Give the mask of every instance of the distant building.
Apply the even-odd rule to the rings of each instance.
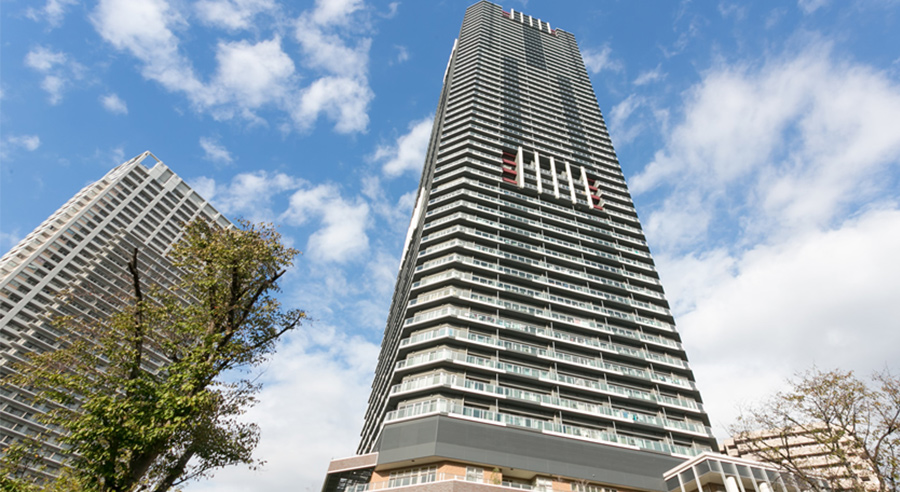
[[[823,492],[830,490],[828,482],[819,478],[811,478],[809,483],[799,481],[796,476],[771,464],[717,454],[705,453],[690,460],[664,473],[667,492],[808,492],[812,490]]]
[[[179,275],[166,258],[168,252],[179,239],[185,224],[196,219],[212,222],[226,228],[232,224],[150,152],[145,152],[112,170],[100,180],[85,187],[0,259],[0,377],[11,373],[10,364],[21,360],[25,354],[55,350],[61,332],[47,321],[52,315],[72,315],[87,320],[107,315],[116,310],[116,300],[126,298],[133,293],[126,266],[134,247],[138,248],[147,279],[162,285],[171,284]],[[56,433],[35,419],[49,407],[34,404],[32,394],[25,390],[4,384],[0,388],[0,449],[28,437],[41,439],[44,444],[42,462],[33,469],[47,476],[53,475],[67,457],[67,451],[55,439]],[[59,293],[71,290],[92,294],[75,296],[71,302],[60,302]],[[164,361],[161,356],[151,354],[147,361],[151,367]],[[149,156],[156,164],[149,169],[142,164]]]
[[[545,491],[664,490],[663,472],[717,446],[685,352],[574,35],[538,18],[484,1],[469,6],[448,64],[375,376],[357,456],[332,463],[323,491],[370,490],[411,486],[438,491],[494,486]]]
[[[850,454],[846,465],[841,463],[839,459],[822,444],[818,443],[809,435],[809,431],[792,430],[788,429],[756,432],[737,436],[725,440],[721,446],[721,452],[730,456],[753,459],[759,461],[778,464],[790,461],[801,469],[829,480],[835,490],[873,490],[879,490],[879,481],[869,465],[857,455]],[[847,439],[846,449],[852,448]]]

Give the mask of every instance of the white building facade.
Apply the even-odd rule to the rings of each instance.
[[[178,273],[166,259],[166,254],[180,238],[184,224],[200,219],[229,228],[231,223],[150,152],[145,152],[113,169],[99,180],[85,187],[0,259],[0,376],[10,374],[11,365],[30,353],[54,350],[62,333],[50,323],[50,318],[59,315],[75,316],[88,321],[116,310],[116,301],[133,294],[126,266],[134,248],[138,248],[143,269],[154,282],[165,285],[177,280]],[[51,476],[62,464],[68,453],[55,439],[55,432],[36,420],[48,407],[34,404],[31,393],[23,389],[4,384],[0,388],[0,449],[26,438],[36,438],[44,443],[42,462],[32,468]],[[59,294],[72,291],[90,294],[63,300]],[[151,367],[164,361],[159,355],[148,360]],[[144,161],[154,164],[149,169]]]

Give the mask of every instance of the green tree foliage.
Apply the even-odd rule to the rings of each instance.
[[[137,491],[162,492],[189,480],[209,475],[212,470],[234,464],[260,465],[250,456],[259,439],[258,427],[239,418],[254,402],[259,386],[247,378],[245,369],[259,364],[274,352],[277,338],[300,325],[305,313],[298,310],[283,311],[273,294],[279,290],[278,282],[299,252],[283,245],[273,226],[241,223],[240,228],[226,229],[200,221],[189,224],[181,240],[168,255],[173,267],[180,272],[180,280],[165,286],[152,281],[137,249],[127,267],[134,295],[116,313],[104,319],[87,321],[73,316],[56,321],[69,334],[62,349],[33,356],[12,382],[31,389],[54,408],[42,418],[48,424],[63,430],[62,442],[72,447],[71,468],[58,480],[77,490],[112,492]]]
[[[773,396],[763,404],[745,410],[731,429],[736,441],[741,443],[758,459],[780,465],[805,481],[811,474],[826,478],[835,490],[873,491],[900,491],[900,380],[887,370],[875,374],[867,381],[859,379],[851,372],[837,370],[824,372],[814,368],[790,381],[790,388]],[[818,455],[809,456],[814,448]]]

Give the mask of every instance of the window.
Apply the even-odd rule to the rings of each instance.
[[[483,482],[483,475],[484,471],[482,468],[472,467],[467,467],[466,472],[466,481]]]
[[[551,492],[553,489],[553,483],[552,479],[544,477],[536,477],[534,481],[534,490],[538,492]]]
[[[614,489],[604,487],[597,485],[585,483],[574,482],[571,484],[573,492],[618,492]]]
[[[389,488],[406,486],[436,481],[436,466],[417,468],[391,472],[389,478],[388,486]]]

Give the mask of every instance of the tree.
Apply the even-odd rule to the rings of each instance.
[[[32,356],[11,382],[34,390],[40,399],[55,406],[41,418],[46,424],[62,429],[61,441],[71,447],[73,459],[59,480],[77,485],[76,489],[107,492],[144,491],[163,492],[188,480],[208,476],[214,469],[233,464],[259,465],[250,456],[259,438],[258,427],[239,418],[252,405],[259,386],[246,377],[247,369],[260,363],[275,351],[276,340],[299,325],[306,315],[300,310],[283,311],[273,294],[279,290],[278,283],[299,252],[283,245],[274,227],[241,222],[239,228],[225,229],[199,220],[186,226],[183,237],[168,255],[180,278],[151,282],[147,264],[137,249],[132,250],[127,276],[133,295],[111,316],[90,320],[75,316],[55,320],[68,335],[61,349]]]
[[[869,381],[860,380],[851,372],[837,370],[824,372],[814,368],[789,380],[790,388],[773,396],[761,405],[744,410],[731,430],[737,445],[744,448],[742,454],[750,454],[758,459],[782,466],[815,489],[810,477],[816,475],[826,478],[834,490],[862,490],[898,491],[900,486],[900,380],[887,370],[873,374]]]

